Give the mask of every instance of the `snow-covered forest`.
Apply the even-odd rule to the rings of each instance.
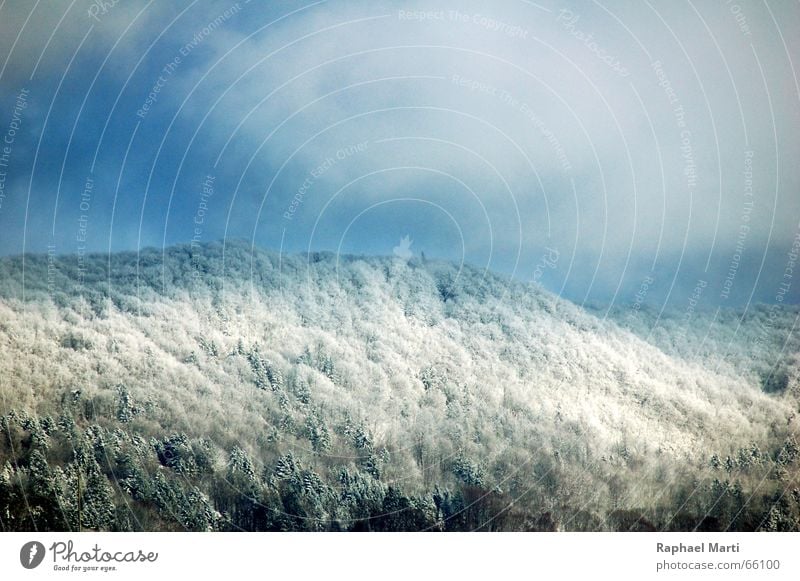
[[[618,308],[609,313],[585,310],[540,288],[470,267],[417,259],[338,256],[326,253],[286,257],[231,242],[85,257],[28,256],[0,259],[0,530],[800,530],[800,448],[795,437],[800,424],[800,376],[797,307],[755,306],[745,313],[725,310],[684,315]]]

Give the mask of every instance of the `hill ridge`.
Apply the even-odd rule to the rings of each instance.
[[[132,254],[84,257],[84,271],[62,258],[48,285],[48,257],[26,261],[26,301],[15,298],[21,284],[20,260],[0,260],[0,343],[7,355],[0,363],[0,403],[5,423],[25,432],[32,424],[19,417],[68,418],[90,440],[99,434],[141,458],[134,463],[141,474],[161,474],[188,499],[180,466],[163,449],[183,449],[192,463],[207,462],[199,490],[221,516],[202,522],[218,528],[225,519],[237,522],[220,495],[219,480],[239,462],[264,505],[284,513],[289,501],[278,474],[293,462],[331,496],[343,493],[342,473],[357,474],[384,504],[392,487],[412,505],[423,503],[426,526],[448,527],[430,514],[435,489],[468,497],[476,487],[499,502],[528,498],[519,517],[531,527],[543,526],[541,519],[566,528],[620,528],[617,507],[634,510],[646,521],[673,527],[662,512],[687,479],[705,484],[702,500],[725,472],[719,459],[733,458],[741,486],[756,486],[771,470],[797,430],[798,368],[794,342],[780,368],[781,382],[766,385],[760,373],[769,366],[772,345],[781,341],[782,328],[773,328],[763,350],[731,363],[699,350],[690,358],[671,345],[685,336],[684,329],[659,328],[652,343],[616,320],[603,320],[547,291],[466,266],[460,272],[449,262],[412,263],[398,258],[356,257],[337,263],[332,255],[308,264],[301,258],[235,248],[226,258],[226,275],[221,277],[221,246],[208,246],[196,257],[183,248],[168,248],[166,263],[145,252],[138,278]],[[321,527],[354,526],[358,518],[330,516],[343,506],[328,498],[310,511]],[[172,522],[149,495],[146,516],[160,527]],[[121,465],[117,459],[101,458],[97,469],[112,482]],[[17,445],[28,454],[19,465],[28,471],[37,447],[27,435]],[[39,452],[61,471],[74,465],[51,448]],[[290,525],[273,514],[255,528]],[[703,520],[697,505],[687,517]],[[206,450],[206,460],[195,458],[197,449]],[[62,286],[82,282],[79,292]],[[746,340],[735,353],[749,353]],[[67,437],[53,428],[53,439]]]

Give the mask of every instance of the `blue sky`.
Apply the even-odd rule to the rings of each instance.
[[[0,134],[11,138],[0,193],[0,253],[110,251],[234,237],[286,253],[318,250],[387,255],[407,235],[414,253],[477,264],[543,285],[577,302],[631,302],[647,280],[647,301],[685,305],[702,280],[701,306],[798,300],[800,271],[792,265],[792,248],[800,233],[799,159],[800,95],[798,84],[800,10],[796,3],[674,2],[390,2],[105,2],[6,2],[0,5]]]

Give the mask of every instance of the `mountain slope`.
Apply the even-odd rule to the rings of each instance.
[[[764,389],[764,370],[772,365],[768,348],[749,354],[746,343],[759,320],[728,336],[738,358],[727,362],[717,347],[680,351],[687,331],[658,328],[656,341],[639,326],[603,320],[542,290],[469,267],[413,259],[340,257],[328,254],[282,257],[238,243],[88,257],[25,257],[23,284],[22,258],[0,260],[0,346],[0,408],[6,440],[1,450],[0,503],[7,502],[2,527],[98,528],[393,529],[572,529],[797,527],[795,416],[798,406],[797,340],[789,331],[798,309],[782,308],[778,324],[759,331],[763,345],[783,344],[779,390]],[[91,479],[95,515],[84,515],[91,502],[73,500]],[[26,498],[42,498],[38,519]],[[36,470],[44,481],[33,494]]]

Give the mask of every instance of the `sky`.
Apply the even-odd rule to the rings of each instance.
[[[318,251],[462,261],[538,284],[579,304],[655,303],[691,308],[800,301],[800,268],[794,266],[800,246],[800,86],[795,66],[800,64],[800,3],[772,1],[529,2],[525,0],[388,2],[66,1],[4,0],[0,10],[0,254],[105,252],[236,239],[284,253]]]

